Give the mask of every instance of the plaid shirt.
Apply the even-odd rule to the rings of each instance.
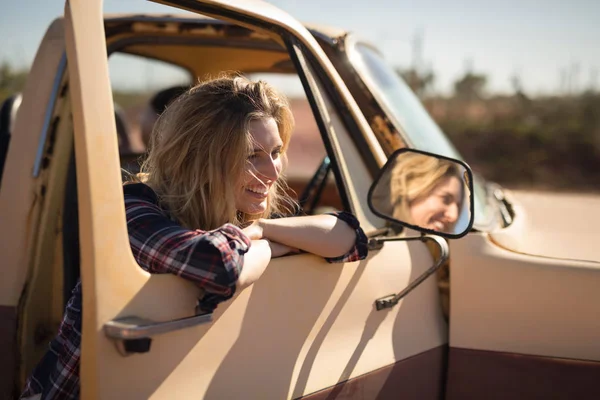
[[[202,310],[210,312],[221,302],[231,298],[235,292],[235,287],[243,262],[243,257],[250,247],[250,239],[238,228],[229,223],[213,231],[190,230],[183,228],[171,219],[167,211],[160,207],[155,193],[145,184],[129,184],[124,187],[127,224],[131,248],[135,259],[141,267],[151,273],[171,273],[194,282],[206,292],[198,304]],[[79,399],[79,373],[82,315],[82,299],[81,282],[77,283],[68,302],[58,334],[50,343],[49,349],[29,378],[20,398],[25,398],[42,393],[41,399]],[[347,254],[334,258],[328,258],[327,262],[350,262],[364,259],[367,254],[367,239],[354,216],[346,212],[332,213],[355,229],[357,237],[355,245]]]

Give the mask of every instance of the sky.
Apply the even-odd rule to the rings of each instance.
[[[525,92],[533,95],[565,92],[568,88],[575,92],[591,87],[600,90],[600,0],[506,0],[502,1],[446,0],[421,0],[417,1],[395,0],[270,0],[276,5],[301,21],[336,26],[349,30],[378,47],[391,65],[407,68],[416,63],[422,68],[431,68],[436,76],[434,90],[443,93],[451,92],[453,82],[468,70],[488,76],[488,92],[509,93],[513,91],[512,78],[517,75]],[[52,20],[63,13],[64,2],[59,0],[30,0],[18,1],[0,0],[0,62],[6,60],[19,66],[29,66],[46,29]],[[172,12],[173,8],[141,0],[104,0],[104,12]],[[112,82],[143,86],[149,76],[155,79],[160,73],[137,74],[133,77],[127,63],[116,63],[111,73]]]

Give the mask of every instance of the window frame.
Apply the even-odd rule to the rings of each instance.
[[[378,172],[379,168],[373,154],[366,150],[368,146],[355,121],[349,113],[343,111],[342,101],[336,89],[324,79],[325,73],[315,60],[314,55],[294,35],[279,29],[271,29],[283,42],[286,47],[281,47],[281,51],[287,53],[295,67],[295,71],[301,82],[319,131],[326,154],[330,158],[333,176],[343,210],[353,212],[347,183],[339,167],[339,157],[332,143],[331,134],[326,127],[323,116],[328,112],[317,102],[315,92],[319,92],[323,96],[327,96],[342,118],[345,127],[348,131],[363,160],[367,165],[372,176]],[[169,37],[166,42],[156,34],[151,36],[122,38],[108,44],[107,60],[115,53],[129,54],[120,50],[130,45],[138,43],[147,43],[152,40],[158,40],[162,43],[196,46],[206,43],[214,45],[215,41],[210,39],[196,38],[185,38]],[[320,89],[309,83],[307,68],[311,69],[314,73],[314,79],[318,80],[325,92],[321,93]],[[191,76],[195,77],[190,69],[174,63],[158,60],[162,63],[168,64],[189,71]],[[214,23],[235,25],[234,23],[217,19]],[[305,60],[301,62],[297,52],[298,50]],[[198,18],[197,22],[206,24],[206,20]],[[261,27],[262,23],[253,22],[253,26]],[[106,41],[110,41],[110,33],[107,32]],[[154,58],[144,57],[154,61]],[[189,24],[193,21],[185,21]]]

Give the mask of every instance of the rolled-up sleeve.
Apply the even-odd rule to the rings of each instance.
[[[185,229],[173,221],[169,217],[158,205],[139,197],[125,195],[125,201],[127,222],[130,244],[135,259],[141,267],[151,273],[171,273],[193,282],[206,292],[200,303],[201,308],[205,311],[212,311],[217,304],[234,296],[236,284],[243,266],[244,255],[249,249],[251,241],[240,229],[229,223],[215,230],[209,231]]]
[[[338,257],[326,258],[327,261],[331,263],[338,263],[358,261],[366,258],[368,254],[368,240],[358,221],[354,215],[344,211],[339,212],[329,213],[327,214],[335,216],[346,223],[355,231],[356,239],[354,246],[346,253]]]

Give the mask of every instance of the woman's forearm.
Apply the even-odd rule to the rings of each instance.
[[[356,233],[349,225],[340,219],[332,215],[317,215],[311,216],[292,217],[275,219],[262,219],[258,221],[258,225],[262,231],[262,236],[270,240],[311,253],[324,257],[337,257],[342,255],[349,251],[354,246],[356,239]]]
[[[260,278],[270,261],[271,257],[271,251],[268,240],[253,240],[250,248],[244,256],[243,266],[236,284],[236,289],[239,291],[250,285]]]

